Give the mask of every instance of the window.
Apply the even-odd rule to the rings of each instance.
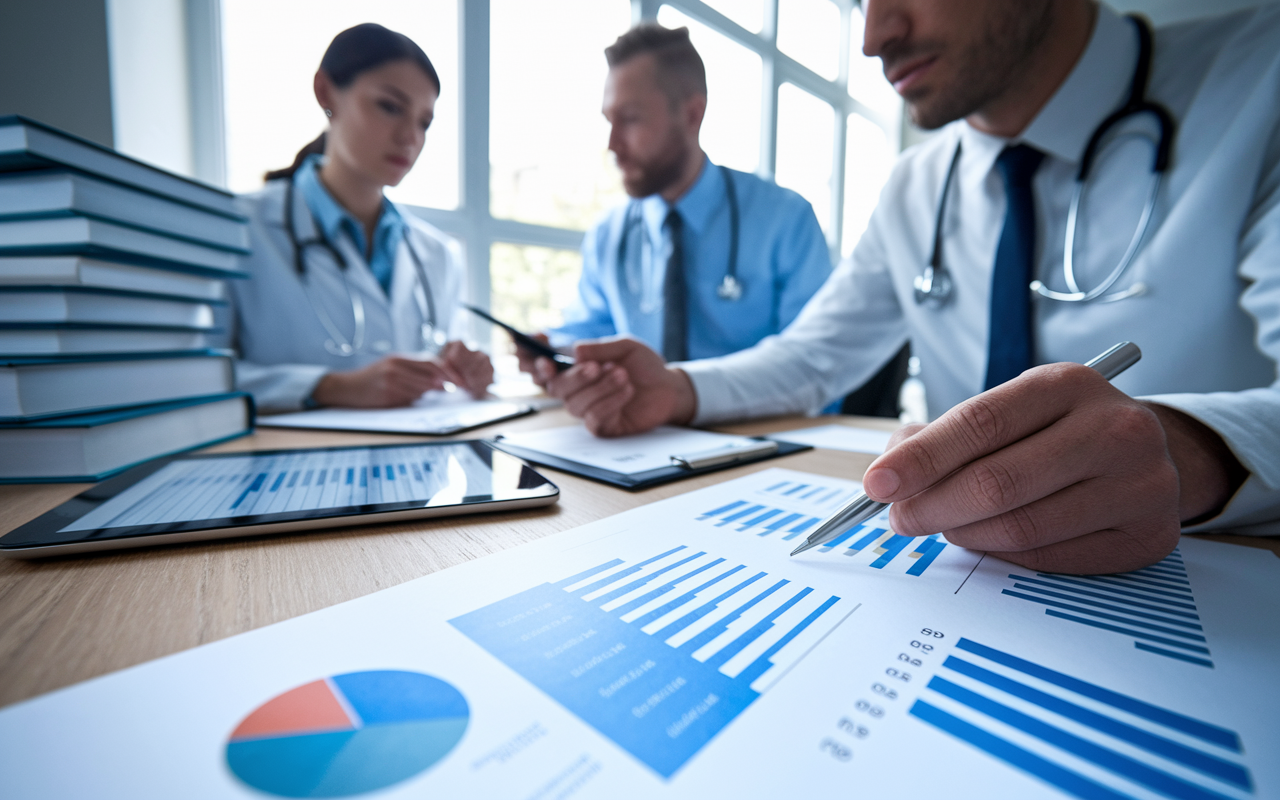
[[[468,297],[531,330],[555,325],[576,292],[581,234],[605,209],[625,199],[607,144],[608,129],[599,111],[607,68],[602,50],[637,19],[654,19],[669,27],[687,26],[707,66],[709,99],[701,143],[715,162],[772,178],[802,194],[813,205],[835,255],[850,252],[864,229],[899,145],[901,103],[880,72],[879,61],[861,55],[863,16],[854,0],[448,0],[313,0],[306,4],[221,0],[228,183],[238,193],[258,189],[264,171],[283,166],[325,127],[311,91],[312,75],[333,35],[359,22],[374,21],[405,33],[423,46],[437,67],[443,84],[436,116],[417,167],[390,195],[464,243],[469,267]],[[475,338],[488,341],[492,331],[478,326]]]
[[[261,189],[263,172],[290,165],[297,151],[323,131],[326,122],[312,91],[313,76],[330,41],[339,32],[360,23],[374,21],[410,36],[427,52],[441,78],[442,91],[420,160],[402,184],[387,193],[395,201],[444,209],[456,208],[459,201],[459,134],[458,3],[454,0],[365,0],[357,5],[339,0],[310,0],[305,4],[256,2],[252,0],[222,0],[224,79],[228,188],[238,193]]]

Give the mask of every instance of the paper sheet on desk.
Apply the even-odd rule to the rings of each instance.
[[[823,426],[769,434],[768,438],[776,440],[810,445],[817,448],[840,450],[878,455],[884,452],[891,436],[890,432],[832,424]]]
[[[257,421],[258,426],[424,434],[446,434],[514,417],[529,412],[529,403],[500,400],[476,400],[463,391],[433,391],[426,394],[410,407],[393,409],[366,409],[328,408],[288,414],[262,416]]]
[[[621,474],[631,475],[672,466],[671,456],[693,454],[724,446],[752,443],[750,438],[699,430],[662,426],[644,434],[617,438],[600,438],[593,435],[582,424],[503,436],[501,442]]]
[[[1089,578],[1039,574],[932,537],[902,538],[873,520],[841,541],[788,559],[796,539],[858,488],[853,482],[783,469],[770,469],[641,507],[367,596],[96,679],[0,711],[0,765],[5,798],[354,796],[518,798],[900,798],[1280,798],[1280,694],[1275,679],[1280,633],[1280,562],[1264,551],[1188,539],[1167,560],[1137,573]]]

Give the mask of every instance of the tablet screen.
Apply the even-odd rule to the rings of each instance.
[[[147,535],[433,507],[454,506],[542,496],[555,492],[555,487],[521,462],[479,441],[403,445],[351,447],[178,457],[150,463],[101,484],[0,540],[4,547],[47,545],[108,537]]]

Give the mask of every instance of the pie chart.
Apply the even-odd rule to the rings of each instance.
[[[225,750],[228,767],[244,783],[263,792],[286,797],[344,797],[377,790],[415,776],[442,760],[462,738],[469,722],[469,707],[463,695],[453,686],[430,675],[407,671],[380,670],[348,673],[303,684],[271,699],[246,716],[230,736]]]

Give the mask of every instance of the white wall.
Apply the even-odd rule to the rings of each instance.
[[[185,0],[107,0],[107,12],[115,147],[123,153],[184,175],[194,174],[185,7]]]

